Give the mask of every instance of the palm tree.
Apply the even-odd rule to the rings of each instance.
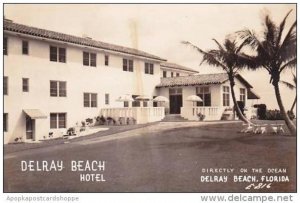
[[[290,120],[286,111],[283,105],[280,93],[279,86],[280,76],[283,71],[287,69],[296,67],[296,43],[297,39],[296,34],[296,20],[292,25],[287,31],[285,37],[283,34],[285,30],[286,20],[292,10],[287,13],[287,14],[282,21],[279,26],[274,23],[270,18],[269,15],[266,15],[264,23],[264,32],[262,38],[258,38],[256,34],[248,29],[237,32],[243,41],[243,43],[249,44],[251,48],[256,51],[257,56],[254,58],[258,66],[268,71],[270,75],[270,82],[274,88],[277,101],[281,113],[284,119],[287,126],[293,135],[296,135],[296,127],[294,123]]]
[[[227,38],[222,46],[217,40],[213,39],[213,40],[217,45],[219,49],[214,49],[205,51],[187,41],[184,41],[181,43],[191,46],[203,55],[203,59],[200,65],[204,62],[208,63],[210,65],[221,68],[227,73],[230,84],[231,92],[232,97],[235,109],[239,118],[246,123],[251,123],[242,113],[237,103],[234,90],[235,82],[234,80],[235,76],[239,70],[247,66],[253,64],[253,60],[250,56],[240,53],[241,50],[244,45],[243,43],[238,46],[235,40],[231,40]]]
[[[296,90],[297,83],[297,79],[295,74],[293,72],[292,76],[293,74],[293,83],[292,83],[285,81],[281,81],[279,82],[285,85],[285,86],[292,90]],[[297,93],[294,100],[294,101],[290,110],[292,113],[295,106],[297,99]]]

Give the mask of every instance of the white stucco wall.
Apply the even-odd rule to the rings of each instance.
[[[37,122],[39,123],[36,134],[39,140],[44,135],[48,135],[50,124],[49,117],[51,112],[67,112],[67,127],[74,126],[76,122],[79,122],[88,118],[98,116],[101,108],[106,107],[122,107],[124,103],[115,101],[120,96],[124,94],[143,95],[153,96],[155,93],[155,86],[160,82],[160,66],[158,62],[150,60],[128,56],[124,58],[134,59],[134,72],[127,72],[123,71],[123,55],[109,53],[109,66],[104,66],[104,52],[65,44],[59,44],[32,39],[25,39],[29,41],[29,55],[22,55],[22,38],[14,36],[8,35],[8,55],[4,57],[4,76],[8,76],[8,95],[4,95],[4,113],[8,113],[8,132],[4,133],[5,143],[10,142],[16,137],[25,136],[25,115],[22,109],[40,109],[43,113],[47,115],[47,119],[39,119]],[[67,47],[67,52],[66,63],[52,62],[49,59],[49,44],[56,46]],[[67,97],[50,97],[50,80],[67,81]],[[82,66],[83,55],[83,51],[97,52],[97,67]],[[97,108],[89,108],[83,107],[83,92],[92,93],[97,93]],[[154,64],[154,75],[149,75],[144,73],[144,62],[150,62]],[[22,78],[29,78],[29,92],[22,92]],[[105,95],[107,92],[110,96],[110,105],[105,105]]]

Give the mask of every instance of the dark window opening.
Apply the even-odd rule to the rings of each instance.
[[[28,41],[22,41],[22,54],[24,55],[28,55],[29,53],[29,45]]]

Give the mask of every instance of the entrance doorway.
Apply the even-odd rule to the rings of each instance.
[[[180,109],[182,106],[182,88],[170,88],[169,91],[170,108],[170,114],[179,114],[181,113]]]
[[[30,118],[30,117],[26,115],[26,139],[33,139],[35,131],[35,120]]]

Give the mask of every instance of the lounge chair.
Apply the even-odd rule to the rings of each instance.
[[[283,134],[285,132],[283,128],[284,124],[271,124],[271,127],[273,131],[273,133],[278,134],[282,132]]]
[[[249,123],[250,124],[244,124],[243,122],[243,126],[245,126],[241,131],[241,132],[246,133],[254,132],[254,125]]]

